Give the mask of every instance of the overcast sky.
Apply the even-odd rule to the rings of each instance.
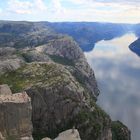
[[[0,0],[0,20],[19,20],[40,21],[94,21],[107,22],[136,23],[140,23],[140,0]]]

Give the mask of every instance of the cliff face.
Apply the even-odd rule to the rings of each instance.
[[[32,136],[32,131],[31,114],[31,106],[29,97],[26,95],[28,94],[20,93],[12,95],[9,88],[5,85],[1,85],[0,88],[1,88],[0,99],[0,125],[1,139],[6,140],[10,140],[12,139],[17,140],[25,138],[23,137],[28,137],[29,140],[31,140],[32,139],[31,134]],[[4,94],[5,92],[3,91],[6,91],[6,94]],[[9,90],[9,95],[8,93]],[[5,90],[6,89],[8,90]]]
[[[25,61],[21,58],[23,57],[18,56],[15,48],[8,47],[4,48],[2,48],[4,47],[0,48],[0,75],[8,71],[12,71],[18,69],[24,62]]]
[[[138,39],[132,43],[129,47],[131,51],[132,51],[140,57],[140,38]]]
[[[128,131],[128,128],[123,124],[119,121],[113,121],[111,125],[112,131],[112,139],[115,140],[131,140],[131,134],[129,133],[131,133],[129,129]]]
[[[49,62],[47,63],[37,62],[35,63],[31,63],[27,64],[19,69],[15,70],[16,77],[9,72],[4,75],[3,79],[7,80],[8,79],[15,82],[11,82],[13,87],[20,87],[21,84],[23,89],[27,89],[26,91],[31,98],[32,104],[32,114],[33,130],[34,138],[37,139],[43,138],[44,136],[48,136],[52,138],[56,137],[60,132],[73,127],[74,125],[78,129],[81,137],[81,139],[85,139],[89,140],[96,139],[102,140],[104,137],[110,139],[108,132],[110,132],[111,125],[111,121],[108,115],[96,105],[94,98],[90,96],[90,92],[87,91],[76,79],[68,70],[64,65]]]
[[[31,98],[32,112],[33,134],[35,140],[40,140],[44,137],[56,138],[59,133],[75,126],[79,132],[80,136],[82,140],[120,140],[112,138],[112,132],[118,133],[118,131],[113,131],[117,128],[112,126],[112,122],[110,118],[96,103],[99,92],[93,70],[92,70],[87,62],[83,53],[76,42],[70,37],[54,33],[50,28],[45,25],[37,23],[31,24],[26,22],[22,26],[23,30],[18,37],[17,35],[18,31],[15,27],[14,23],[8,23],[0,27],[0,33],[4,29],[6,33],[11,34],[15,32],[15,39],[5,36],[5,39],[11,42],[13,48],[5,47],[9,44],[2,39],[2,46],[0,49],[0,84],[8,84],[13,92],[14,93],[26,91]],[[7,95],[9,96],[8,101],[5,97],[8,91],[1,95],[2,101],[0,105],[2,111],[0,113],[2,117],[1,117],[0,123],[6,122],[0,126],[0,131],[3,137],[11,136],[17,138],[31,135],[30,117],[31,113],[30,103],[28,100],[24,101],[24,99],[20,100],[17,97],[23,94]],[[125,136],[122,132],[122,140]],[[0,89],[0,94],[4,91]],[[17,25],[21,24],[18,21]],[[7,117],[3,117],[4,114]],[[15,121],[15,115],[17,119]],[[19,48],[21,49],[14,49]]]
[[[44,53],[48,55],[54,62],[62,64],[67,66],[67,68],[77,79],[80,83],[84,85],[91,94],[93,96],[96,98],[99,94],[99,92],[95,78],[93,70],[92,70],[87,62],[87,61],[82,51],[79,47],[77,43],[71,38],[66,36],[64,36],[58,39],[52,40],[47,44],[40,46],[37,47],[36,50],[44,54]],[[59,45],[59,50],[58,48]]]
[[[67,130],[63,132],[60,133],[58,137],[53,140],[81,140],[80,137],[78,130],[74,129],[70,129],[68,130]],[[44,138],[41,140],[52,140],[49,138]]]

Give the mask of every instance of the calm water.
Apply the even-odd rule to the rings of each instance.
[[[130,129],[132,133],[132,140],[140,140],[140,57],[139,57],[129,50],[128,46],[134,41],[137,39],[135,35],[131,33],[130,33],[118,38],[117,38],[107,41],[101,41],[96,44],[94,49],[91,52],[85,53],[87,59],[89,63],[92,67],[94,69],[99,88],[100,88],[101,93],[98,98],[98,104],[103,107],[105,111],[108,112],[113,120],[119,120],[126,124]]]

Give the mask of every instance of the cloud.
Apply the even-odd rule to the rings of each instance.
[[[136,0],[127,0],[129,1],[123,0],[8,0],[7,4],[4,9],[2,7],[2,13],[0,17],[1,19],[26,20],[33,20],[38,21],[42,20],[55,21],[92,21],[111,22],[136,23],[140,22],[140,2]]]
[[[6,10],[9,12],[12,12],[18,14],[31,14],[36,12],[40,12],[46,10],[47,8],[45,4],[42,0],[35,0],[29,1],[13,0],[9,0],[8,3]]]
[[[63,7],[62,6],[61,1],[59,0],[52,0],[51,3],[52,3],[52,7],[50,7],[54,10],[51,10],[55,13],[53,14],[63,14],[64,13],[66,9]]]
[[[43,1],[44,0],[35,0],[33,1],[34,3],[34,7],[37,9],[42,11],[47,10],[47,7]]]
[[[136,6],[140,5],[140,1],[138,0],[81,0],[86,3],[86,2],[90,2],[95,3],[95,2],[99,3],[108,4],[124,4],[124,6],[128,5],[132,5]],[[74,0],[70,0],[72,1]]]
[[[2,10],[0,7],[0,12],[1,14]]]
[[[7,11],[8,10],[10,12],[14,12],[18,14],[29,14],[31,12],[30,9],[32,5],[30,2],[26,1],[22,2],[18,0],[9,0],[8,3]]]
[[[107,41],[101,41],[96,44],[94,49],[91,52],[85,53],[87,59],[92,68],[94,69],[98,84],[101,94],[99,95],[98,102],[102,107],[103,108],[110,114],[113,120],[120,120],[128,126],[132,133],[132,139],[138,140],[140,137],[140,132],[139,134],[140,128],[140,94],[139,95],[140,87],[139,85],[140,81],[140,66],[139,62],[140,58],[129,50],[128,46],[136,39],[136,36],[132,34],[128,34],[130,35],[125,35],[119,38],[117,38]]]
[[[89,4],[93,3],[97,3],[96,2],[98,3],[107,4],[122,4],[133,5],[137,6],[140,5],[140,1],[138,0],[67,0],[75,4],[82,4],[91,3]]]

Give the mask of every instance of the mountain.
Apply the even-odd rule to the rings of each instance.
[[[140,37],[140,24],[137,24],[133,26],[133,30],[138,37]]]
[[[0,85],[7,84],[15,95],[20,93],[27,94],[31,99],[31,101],[27,107],[32,106],[32,110],[28,114],[32,113],[32,116],[25,117],[27,122],[32,118],[33,134],[34,140],[40,140],[45,137],[55,138],[63,131],[71,129],[75,127],[79,132],[81,140],[130,140],[130,132],[128,128],[119,121],[113,122],[108,114],[105,113],[96,103],[99,92],[94,72],[89,65],[79,45],[72,37],[58,32],[47,22],[23,22],[1,21],[0,26]],[[20,126],[23,114],[23,120],[25,119],[20,104],[16,104],[15,111],[18,107],[18,115],[14,112],[16,121],[9,126],[0,125],[0,135],[7,140],[7,137],[15,137],[15,133],[12,133],[13,131],[18,133],[18,129],[13,130],[14,126]],[[10,113],[10,110],[3,109],[2,113],[0,113],[0,122],[6,123],[7,119],[5,119],[3,113],[8,116],[9,114],[9,122],[13,121],[14,115]],[[0,95],[1,100],[0,105],[8,104],[9,100],[4,101],[2,97],[4,95]],[[24,131],[19,131],[19,133],[30,140],[28,135],[25,134]],[[18,100],[13,100],[14,105]],[[7,92],[2,90],[2,94]],[[26,127],[28,123],[24,123]],[[19,114],[20,117],[16,118]],[[8,97],[12,95],[8,95]]]
[[[69,35],[73,37],[78,43],[84,52],[85,51],[91,51],[94,47],[95,43],[96,43],[101,40],[109,40],[122,35],[131,30],[132,26],[131,28],[132,25],[126,24],[121,24],[105,23],[87,22],[70,22],[72,23],[66,22],[58,23],[48,23],[48,25],[57,31],[57,32]]]
[[[118,37],[130,31],[134,30],[136,31],[139,27],[137,24],[136,26],[129,24],[122,24],[106,23],[86,22],[61,22],[57,23],[43,22],[23,22],[5,21],[1,21],[0,24],[0,44],[3,46],[9,46],[17,48],[22,48],[26,46],[34,47],[45,43],[49,40],[57,37],[57,33],[64,34],[66,34],[73,37],[75,41],[79,44],[80,48],[84,51],[89,51],[93,49],[96,42],[100,41],[101,40],[109,40],[113,38]]]
[[[19,93],[13,94],[8,86],[9,85],[0,85],[0,140],[19,140],[21,139],[32,140],[32,132],[31,111],[31,101],[27,94],[25,93]]]
[[[137,54],[139,57],[140,55],[140,38],[138,38],[138,39],[131,44],[130,43],[129,49],[130,47],[130,50]]]

